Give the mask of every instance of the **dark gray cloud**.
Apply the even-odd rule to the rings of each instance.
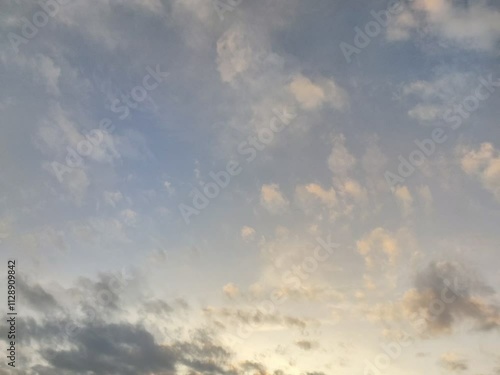
[[[64,336],[73,332],[67,329],[71,327],[75,327],[73,321],[68,317],[63,315],[59,318],[54,318],[50,320],[42,320],[41,322],[37,322],[33,317],[23,317],[19,319],[20,333],[18,336],[18,341],[24,344],[30,344],[33,342],[38,342],[44,344],[50,344],[59,342]]]
[[[256,375],[266,375],[266,368],[261,364],[257,362],[250,361],[246,361],[241,364],[241,369],[245,372],[250,372]]]
[[[125,322],[117,323],[107,323],[102,320],[80,322],[79,328],[72,334],[65,333],[64,325],[70,322],[66,320],[38,322],[32,318],[23,320],[23,342],[39,349],[34,350],[45,360],[47,364],[33,363],[30,369],[31,373],[39,375],[51,374],[70,375],[82,374],[105,375],[144,375],[153,373],[164,375],[178,374],[181,368],[193,374],[236,375],[240,374],[265,375],[271,374],[284,375],[282,370],[271,371],[262,363],[252,361],[236,362],[230,349],[224,346],[218,341],[216,333],[204,330],[196,330],[190,335],[188,340],[175,341],[165,345],[158,343],[150,332],[142,325]]]
[[[174,311],[173,307],[166,303],[165,301],[161,300],[152,300],[150,301],[144,302],[143,307],[144,312],[149,313],[160,316],[163,315],[167,315]]]
[[[119,310],[121,302],[121,295],[125,290],[127,286],[127,280],[122,276],[118,274],[102,273],[98,275],[97,280],[93,280],[88,278],[80,278],[77,284],[77,288],[81,298],[93,306],[97,306],[104,310]]]
[[[74,349],[57,351],[53,349],[42,349],[42,355],[54,368],[65,370],[71,373],[80,374],[89,372],[99,375],[108,375],[119,374],[130,375],[147,374],[154,372],[173,373],[177,359],[175,351],[168,347],[157,344],[152,335],[142,327],[128,324],[101,324],[97,323],[82,327],[77,334],[71,337],[70,341]]]
[[[228,349],[217,343],[214,335],[204,330],[199,330],[194,334],[189,342],[176,342],[173,347],[178,355],[180,362],[192,369],[202,373],[213,374],[230,374],[235,373],[228,368],[233,354]]]
[[[302,349],[307,351],[315,348],[318,347],[318,343],[316,342],[311,341],[307,340],[300,340],[295,343],[298,347]]]
[[[189,330],[188,340],[173,339],[178,336],[176,328],[166,325],[165,329],[170,331],[168,344],[160,344],[149,330],[140,324],[135,324],[125,321],[116,322],[117,315],[112,312],[126,310],[125,301],[119,296],[124,287],[114,275],[102,274],[95,279],[79,279],[75,286],[66,291],[77,296],[79,303],[72,308],[62,308],[51,293],[37,285],[28,284],[23,279],[22,286],[25,297],[35,311],[47,311],[56,306],[59,311],[36,318],[28,315],[19,319],[20,335],[17,341],[25,347],[29,347],[33,356],[42,358],[46,363],[42,363],[37,359],[26,361],[30,374],[44,375],[48,374],[71,375],[90,373],[96,375],[144,375],[152,373],[166,375],[178,374],[180,367],[193,374],[217,374],[232,375],[241,374],[272,374],[262,363],[246,361],[240,363],[234,360],[234,353],[219,342],[217,332],[204,329]],[[240,322],[271,323],[303,328],[307,323],[297,318],[287,316],[246,313],[242,311],[234,312],[224,311],[221,316],[232,317],[236,316]],[[185,312],[189,307],[184,300],[165,301],[158,299],[150,300],[139,298],[144,311],[158,319],[179,312]],[[100,292],[107,298],[98,301],[95,296]],[[3,323],[0,327],[1,332],[6,331],[7,326]],[[274,375],[285,374],[280,370],[275,370]],[[94,305],[101,303],[106,305],[101,309]]]
[[[414,322],[424,319],[426,323],[424,328],[420,333],[424,335],[434,335],[452,332],[455,326],[465,320],[470,320],[475,324],[475,328],[479,330],[490,330],[500,327],[500,308],[489,302],[487,297],[493,294],[494,290],[485,284],[473,273],[463,266],[455,262],[434,262],[416,276],[415,288],[406,293],[403,305],[409,319]]]
[[[206,308],[204,311],[207,317],[210,317],[214,319],[218,318],[224,320],[224,323],[236,325],[245,325],[251,327],[257,327],[264,324],[281,326],[291,328],[295,328],[303,330],[315,322],[314,321],[297,317],[285,315],[278,313],[264,313],[256,308],[253,309],[225,308],[216,309],[212,308]]]
[[[29,284],[24,277],[19,277],[17,280],[17,286],[19,293],[20,303],[21,303],[30,307],[37,311],[43,312],[47,312],[60,309],[59,303],[55,300],[54,296],[45,291],[39,284]]]

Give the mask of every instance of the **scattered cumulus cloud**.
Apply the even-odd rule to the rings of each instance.
[[[266,184],[261,187],[260,201],[261,205],[272,214],[278,214],[283,213],[288,210],[289,205],[289,201],[282,193],[278,184]]]

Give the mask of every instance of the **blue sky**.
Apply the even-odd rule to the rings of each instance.
[[[0,246],[2,259],[15,258],[19,262],[22,323],[26,333],[19,345],[21,366],[27,374],[334,374],[413,374],[430,373],[497,374],[500,370],[499,344],[500,304],[496,288],[499,283],[500,146],[498,128],[500,9],[495,1],[421,0],[404,1],[288,0],[108,0],[96,2],[44,0],[40,1],[5,1],[0,7],[0,127]],[[78,328],[68,334],[70,324]]]

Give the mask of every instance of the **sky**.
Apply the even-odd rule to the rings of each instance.
[[[7,260],[16,260],[17,321],[16,370],[3,357],[0,375],[15,373],[30,375],[222,375],[445,374],[500,375],[499,223],[500,215],[500,66],[500,2],[492,0],[133,0],[3,0],[0,6],[0,248],[3,302],[7,300]],[[7,302],[0,303],[2,350],[8,348]]]

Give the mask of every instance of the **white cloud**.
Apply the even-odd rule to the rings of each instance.
[[[435,79],[426,81],[422,80],[414,81],[403,86],[403,95],[415,95],[425,100],[434,101],[437,99],[442,102],[445,101],[451,101],[459,95],[465,94],[470,87],[474,77],[471,73],[447,72],[442,72],[437,75]]]
[[[128,225],[133,225],[136,223],[137,217],[138,216],[136,212],[130,209],[125,209],[120,212],[120,215],[123,221]]]
[[[226,31],[217,42],[217,62],[220,75],[223,82],[231,82],[241,74],[245,72],[250,68],[256,53],[256,52],[252,47],[243,27],[233,27]]]
[[[483,187],[488,191],[494,195],[496,199],[500,202],[500,152],[490,143],[482,143],[478,150],[467,148],[463,148],[459,151],[461,155],[461,166],[464,172],[479,179]]]
[[[417,119],[421,121],[432,121],[440,119],[443,115],[446,109],[441,106],[431,105],[419,104],[408,111],[408,115],[413,118]]]
[[[337,198],[335,190],[332,188],[326,190],[318,184],[312,183],[302,186],[298,186],[296,189],[296,194],[299,200],[305,203],[308,201],[308,197],[312,197],[319,201],[322,204],[330,208],[337,204]]]
[[[233,299],[237,297],[240,293],[239,288],[235,285],[233,283],[229,283],[223,286],[223,292],[228,298]]]
[[[397,238],[389,232],[383,228],[380,227],[375,229],[356,242],[357,248],[360,254],[364,256],[367,267],[372,268],[374,265],[374,258],[375,252],[380,252],[386,255],[391,265],[394,265],[400,253],[400,247]]]
[[[396,17],[391,19],[388,26],[386,35],[388,40],[393,41],[401,41],[408,40],[411,34],[411,30],[415,28],[418,24],[415,16],[410,10],[405,10],[400,14]]]
[[[103,194],[105,204],[115,207],[117,203],[121,201],[123,197],[122,193],[119,191],[115,191],[113,192],[109,191],[105,191]]]
[[[455,103],[460,102],[466,97],[470,95],[479,83],[478,79],[472,73],[447,72],[439,72],[434,79],[425,81],[421,80],[415,81],[404,85],[402,91],[403,96],[417,98],[420,102],[413,106],[407,113],[410,117],[423,122],[429,122],[442,119],[446,111],[450,110],[454,108]]]
[[[414,0],[406,10],[389,23],[387,35],[390,40],[402,40],[407,39],[412,31],[416,30],[423,35],[437,36],[444,42],[450,43],[461,48],[494,51],[496,43],[500,40],[500,12],[494,6],[483,0],[467,2],[462,4],[451,0]]]
[[[345,109],[349,104],[348,94],[332,80],[326,79],[321,79],[321,82],[317,84],[312,82],[309,78],[299,74],[293,78],[292,82],[289,85],[289,89],[304,110],[310,110],[316,109],[324,105],[322,104],[328,103],[336,109],[340,110]]]
[[[307,78],[301,75],[295,77],[289,87],[292,93],[304,109],[314,109],[322,105],[326,98],[324,90],[320,87],[314,84]]]
[[[61,68],[56,65],[52,59],[44,55],[40,55],[38,59],[37,64],[41,76],[44,79],[46,84],[48,93],[56,96],[60,93],[58,85],[59,79],[61,75]]]
[[[243,239],[247,241],[254,239],[256,232],[254,228],[247,226],[243,226],[241,229],[240,234],[242,238]]]
[[[453,372],[461,372],[467,370],[469,367],[466,360],[456,353],[454,352],[447,352],[442,355],[440,359],[440,364],[446,369]]]
[[[336,184],[340,193],[343,197],[352,199],[357,202],[360,203],[366,202],[368,199],[368,194],[365,188],[357,181],[353,179],[349,178],[345,178],[340,180]]]
[[[413,210],[413,199],[412,195],[409,190],[406,186],[399,186],[394,190],[394,194],[397,199],[399,205],[403,215],[408,216]]]
[[[277,214],[287,211],[289,206],[289,202],[280,190],[279,185],[275,184],[264,184],[261,189],[260,202],[263,207],[267,209],[270,213]]]
[[[345,145],[345,136],[341,134],[333,139],[333,146],[332,151],[328,159],[328,165],[331,171],[338,175],[343,176],[353,168],[356,163],[356,159],[348,150]]]
[[[164,181],[164,186],[167,191],[170,194],[168,195],[173,195],[175,193],[175,189],[172,185],[171,182],[167,181]]]

